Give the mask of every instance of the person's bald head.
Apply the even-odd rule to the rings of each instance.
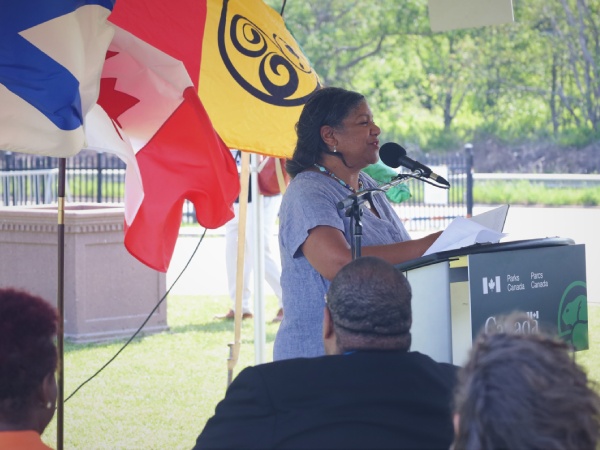
[[[360,349],[391,349],[408,351],[411,343],[410,327],[412,323],[411,302],[412,293],[410,285],[402,272],[382,259],[371,257],[361,257],[344,266],[334,278],[326,295],[327,308],[324,326],[324,337],[327,353],[335,353]]]

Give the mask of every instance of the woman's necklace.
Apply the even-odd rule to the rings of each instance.
[[[333,173],[327,169],[323,166],[317,163],[313,165],[320,171],[324,174],[328,175],[339,182],[340,184],[351,191],[351,192],[356,193],[361,190],[363,189],[363,184],[362,180],[359,179],[358,184],[359,188],[358,191],[348,184],[343,180],[338,177]]]

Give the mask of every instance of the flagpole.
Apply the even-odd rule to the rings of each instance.
[[[239,204],[238,238],[237,255],[236,284],[236,292],[234,322],[234,342],[229,344],[230,350],[230,356],[228,360],[228,371],[227,386],[230,385],[233,379],[233,371],[238,360],[240,351],[242,312],[243,274],[245,244],[246,222],[248,199],[249,173],[249,164],[250,156],[248,152],[241,151],[241,166]]]
[[[265,305],[265,257],[264,214],[264,199],[260,191],[258,184],[258,155],[254,153],[250,156],[251,166],[251,171],[257,175],[251,178],[251,191],[258,193],[253,196],[251,207],[253,212],[252,217],[253,224],[250,228],[253,232],[252,241],[254,250],[253,254],[254,278],[254,336],[255,364],[260,364],[266,362],[266,353],[265,349],[266,337],[266,323],[264,319]]]
[[[58,316],[57,339],[57,352],[58,356],[57,361],[57,450],[63,450],[64,434],[63,435],[64,426],[64,219],[65,197],[65,188],[66,158],[59,158],[58,191],[58,275],[57,302]]]

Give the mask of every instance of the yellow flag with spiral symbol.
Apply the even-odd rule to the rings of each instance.
[[[281,16],[261,0],[207,0],[206,20],[202,46],[202,55],[199,80],[199,95],[214,127],[228,147],[279,157],[291,157],[296,143],[295,126],[303,106],[311,94],[320,87],[319,78],[287,29]]]

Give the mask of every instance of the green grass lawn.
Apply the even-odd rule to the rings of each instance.
[[[190,449],[208,418],[213,414],[215,406],[225,393],[227,378],[228,343],[233,342],[233,322],[213,320],[213,315],[224,312],[230,304],[227,296],[207,297],[176,297],[168,299],[168,320],[171,331],[136,339],[103,371],[66,402],[64,412],[64,449]],[[103,344],[83,345],[67,344],[65,350],[65,397],[69,396],[79,385],[92,375],[120,349],[124,341]],[[576,353],[577,360],[588,370],[590,378],[600,383],[600,357],[596,350],[600,342],[600,306],[590,305],[590,350]],[[247,320],[243,322],[241,354],[234,375],[244,367],[254,363],[254,329],[252,321]],[[267,328],[267,354],[270,358],[278,324],[268,323]],[[56,423],[55,418],[43,435],[46,443],[56,448]],[[271,319],[277,310],[276,297],[267,297],[267,318]]]
[[[167,306],[170,331],[136,339],[103,371],[66,402],[64,410],[64,449],[190,449],[207,420],[214,412],[215,405],[224,395],[227,383],[229,348],[227,344],[233,342],[233,322],[212,319],[215,314],[221,313],[229,307],[230,301],[228,296],[169,297]],[[122,347],[124,341],[87,345],[65,344],[65,397],[69,396],[79,385],[92,375]],[[234,376],[244,367],[254,363],[254,329],[252,320],[244,320],[242,328],[242,345]],[[266,355],[271,359],[273,342],[279,324],[268,323]],[[46,443],[56,448],[56,416],[43,436]],[[274,317],[277,309],[277,299],[273,296],[267,299],[267,319]]]
[[[560,185],[550,186],[528,180],[502,181],[491,180],[474,182],[473,197],[475,203],[486,204],[538,205],[553,206],[568,206],[572,205],[587,206],[600,206],[600,186],[583,186],[575,187]]]

